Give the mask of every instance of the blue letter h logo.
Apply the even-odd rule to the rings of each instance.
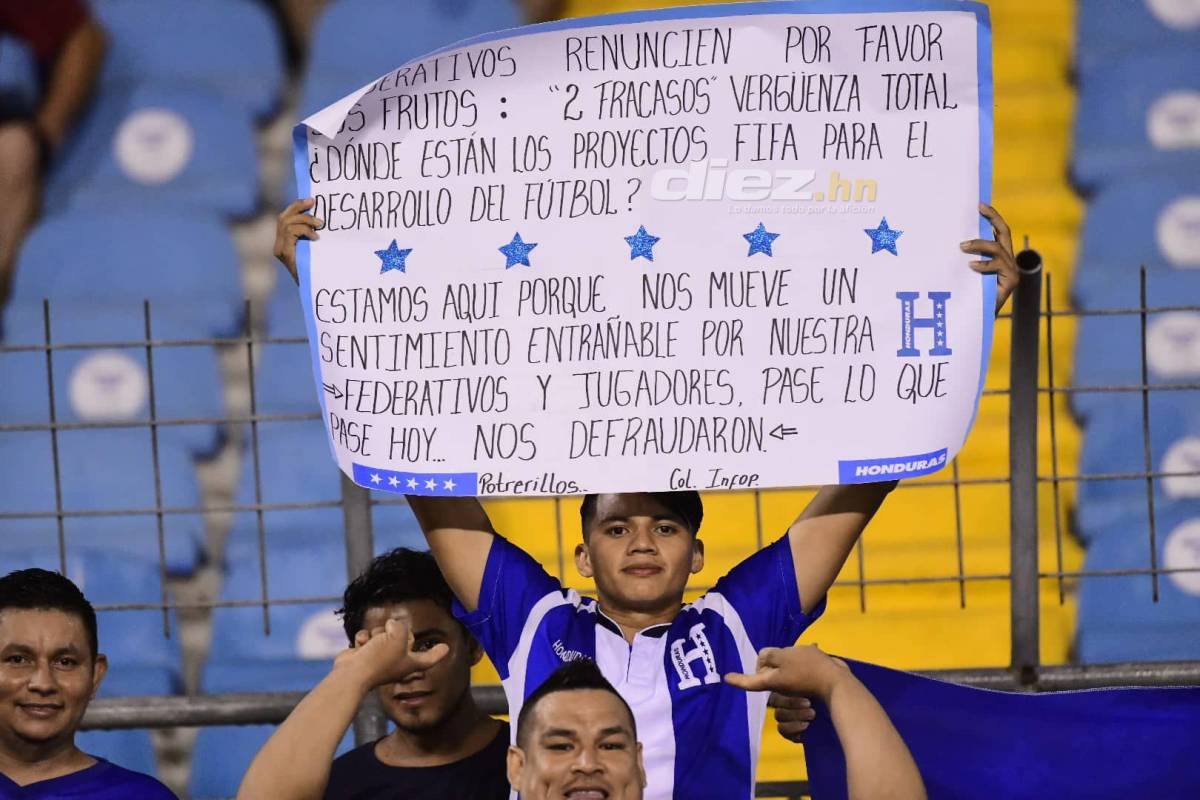
[[[919,292],[897,292],[896,296],[901,301],[902,347],[897,352],[897,357],[920,357],[922,352],[914,346],[914,328],[932,328],[934,338],[934,345],[927,353],[932,356],[947,356],[952,354],[952,349],[947,346],[946,323],[946,303],[951,297],[951,292],[928,292],[927,296],[933,302],[933,317],[915,317],[914,311],[915,301],[919,299]]]

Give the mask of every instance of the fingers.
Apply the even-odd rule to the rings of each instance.
[[[806,697],[795,695],[782,694],[778,692],[772,692],[768,699],[768,706],[776,709],[785,710],[790,710],[811,709],[811,701]]]
[[[290,204],[280,213],[279,218],[282,219],[309,209],[315,205],[315,198],[301,198],[294,201]]]
[[[780,666],[783,652],[780,648],[768,647],[759,651],[757,665],[760,670],[766,667],[776,667]]]
[[[980,213],[991,222],[996,239],[1010,254],[1014,254],[1010,228],[1003,218],[992,206],[981,203],[979,206]]]
[[[314,229],[321,229],[324,225],[324,220],[315,216],[308,214],[295,215],[291,220],[292,224],[301,224],[309,226]]]
[[[766,676],[761,673],[751,675],[743,673],[729,673],[724,676],[725,682],[735,687],[740,688],[746,691],[763,691],[767,689]]]
[[[354,641],[354,646],[359,647],[365,644],[370,638],[370,633],[365,630],[361,630],[356,633]]]
[[[980,255],[986,255],[990,256],[994,259],[1001,259],[1012,258],[1011,254],[1007,251],[1001,243],[989,240],[975,239],[962,242],[959,247],[965,252]]]
[[[312,225],[304,223],[292,223],[287,226],[287,233],[295,239],[302,238],[308,239],[314,241],[319,240],[320,236],[316,229]]]
[[[786,739],[795,743],[803,743],[804,735],[810,724],[809,722],[795,722],[791,723],[777,723],[777,732]]]
[[[427,650],[419,652],[410,652],[408,657],[413,667],[419,670],[424,670],[433,666],[449,654],[449,646],[444,643],[439,643],[434,645]]]
[[[807,728],[807,724],[816,718],[816,711],[810,707],[805,708],[789,709],[776,709],[775,715],[777,723],[803,723]]]

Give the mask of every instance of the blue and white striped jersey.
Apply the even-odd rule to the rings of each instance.
[[[824,610],[825,599],[807,616],[801,609],[790,548],[786,536],[744,560],[698,600],[683,607],[674,620],[639,632],[630,646],[617,625],[600,611],[596,601],[564,588],[531,557],[498,535],[489,552],[477,610],[469,614],[456,603],[455,612],[485,648],[501,677],[514,721],[525,699],[562,663],[581,657],[592,658],[633,709],[648,779],[646,799],[728,800],[751,798],[767,699],[766,693],[748,693],[723,683],[722,676],[730,671],[754,672],[758,650],[770,646],[790,646]]]

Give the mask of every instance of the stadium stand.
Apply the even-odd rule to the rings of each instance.
[[[508,0],[453,0],[449,2],[434,0],[408,0],[403,5],[383,0],[343,0],[329,5],[317,24],[302,92],[300,120],[382,76],[410,59],[478,34],[510,28],[522,23],[517,3]],[[346,41],[355,41],[355,47],[345,47]]]
[[[241,219],[257,210],[259,199],[257,156],[251,117],[230,100],[203,90],[158,83],[142,83],[123,89],[110,88],[91,106],[51,174],[44,191],[47,211],[64,210],[168,208],[181,212],[201,211]]]
[[[1168,273],[1177,272],[1180,277],[1167,279],[1175,282],[1167,292],[1157,276],[1148,282],[1148,288],[1167,304],[1196,294],[1194,288],[1183,285],[1196,279],[1195,267],[1200,266],[1200,191],[1195,180],[1189,181],[1181,174],[1173,178],[1152,180],[1142,179],[1124,180],[1097,193],[1089,203],[1083,228],[1079,262],[1086,267],[1077,270],[1072,294],[1078,306],[1085,309],[1109,307],[1118,302],[1136,303],[1138,299],[1137,269],[1142,265]]]
[[[1093,72],[1102,69],[1120,59],[1146,52],[1166,49],[1196,53],[1200,50],[1200,12],[1193,3],[1174,0],[1088,0],[1085,13],[1078,14],[1076,53],[1076,67],[1083,83],[1089,81]]]
[[[283,88],[284,70],[282,37],[269,13],[260,4],[243,0],[207,0],[198,3],[187,0],[93,0],[92,7],[110,37],[110,51],[101,80],[101,93],[120,92],[149,81],[205,91],[226,98],[254,118],[264,119],[278,110]]]
[[[1106,289],[1089,295],[1101,310],[1125,310],[1125,313],[1085,316],[1079,322],[1072,384],[1079,388],[1116,387],[1139,387],[1142,383],[1142,321],[1140,313],[1128,313],[1140,304],[1137,273],[1132,272],[1122,277],[1116,275]],[[1200,376],[1200,313],[1188,309],[1146,314],[1145,326],[1145,362],[1147,379],[1149,386],[1165,386],[1194,383]],[[1159,308],[1177,306],[1199,296],[1200,273],[1158,269],[1146,273],[1147,306]],[[1072,407],[1079,418],[1086,421],[1096,407],[1106,401],[1105,395],[1092,391],[1073,393]]]
[[[1080,473],[1086,476],[1123,474],[1129,476],[1146,471],[1142,417],[1142,398],[1140,393],[1105,396],[1088,420],[1080,458]],[[1148,419],[1151,470],[1163,473],[1182,473],[1200,470],[1200,393],[1192,391],[1167,391],[1149,394]],[[1102,532],[1113,529],[1115,522],[1128,516],[1131,509],[1141,511],[1146,507],[1147,481],[1139,475],[1118,480],[1084,480],[1079,487],[1076,520],[1078,534],[1087,543]],[[1153,482],[1156,503],[1200,498],[1200,477],[1174,475]]]
[[[0,551],[58,551],[57,495],[61,491],[62,511],[83,515],[65,517],[61,524],[67,553],[111,553],[133,562],[155,566],[160,558],[156,509],[156,488],[161,490],[164,509],[199,509],[201,498],[188,453],[163,441],[158,448],[159,477],[156,482],[150,436],[144,428],[60,430],[56,443],[59,481],[55,481],[55,446],[48,432],[6,432],[1,434],[4,458],[0,460],[0,506],[7,512],[32,515],[27,517],[0,519]],[[164,514],[162,520],[165,569],[172,574],[191,574],[202,560],[203,518],[198,512]],[[116,513],[137,508],[141,513]],[[155,592],[153,603],[162,599]]]
[[[28,240],[5,325],[6,345],[42,342],[41,297],[51,297],[56,342],[140,338],[142,297],[153,302],[155,338],[220,337],[242,332],[242,287],[227,224],[259,210],[253,122],[265,122],[285,98],[279,33],[259,6],[246,0],[96,0],[95,7],[115,38],[95,109],[51,179],[48,216]],[[1155,0],[1059,0],[993,2],[996,86],[994,203],[1045,258],[1056,309],[1136,306],[1138,265],[1147,264],[1150,305],[1195,303],[1200,232],[1195,61],[1200,30],[1192,4]],[[200,684],[205,692],[307,689],[322,676],[345,638],[327,604],[290,604],[287,599],[340,594],[346,577],[340,508],[265,511],[267,579],[272,635],[264,636],[260,605],[216,608],[212,616],[213,642]],[[986,482],[1007,475],[1008,398],[988,394],[956,468],[972,485],[946,487],[950,469],[893,496],[841,580],[1003,575],[1009,568],[1008,486]],[[815,637],[826,650],[904,668],[975,667],[1008,664],[1008,587],[1005,581],[934,582],[837,588]],[[1041,662],[1200,658],[1200,587],[1187,571],[1161,575],[1156,604],[1149,574],[1068,579],[1062,604],[1051,580],[1042,585]],[[518,24],[515,4],[494,0],[338,0],[322,16],[290,124],[416,55],[476,33]],[[1041,569],[1073,571],[1150,569],[1144,477],[1044,484],[1041,496]],[[1140,393],[1044,396],[1039,473],[1051,474],[1047,411],[1057,412],[1058,475],[1140,472],[1143,468]],[[59,433],[65,509],[154,506],[149,431],[134,429]],[[258,422],[256,434],[264,503],[332,503],[341,495],[321,426],[312,422]],[[1133,316],[1053,319],[1055,384],[1140,384],[1140,318]],[[145,402],[122,401],[145,367],[144,353],[127,348],[122,382],[109,361],[88,373],[91,350],[54,352],[58,421],[147,420]],[[709,564],[696,583],[703,586],[752,549],[756,519],[768,540],[781,533],[810,495],[802,490],[706,496]],[[216,427],[160,428],[164,505],[200,505],[191,458],[224,444],[231,468],[226,489],[239,504],[255,502],[252,431],[245,425],[225,442]],[[585,586],[567,562],[576,534],[576,500],[497,501],[489,506],[498,527],[575,587]],[[154,352],[159,417],[219,416],[224,407],[211,348],[156,348]],[[161,613],[102,612],[102,640],[125,642],[163,663],[115,672],[106,693],[177,692],[178,654],[161,635]],[[56,504],[48,433],[0,433],[0,510],[53,512]],[[69,564],[133,553],[130,568],[157,564],[156,518],[145,516],[65,519]],[[317,410],[309,355],[302,345],[256,346],[255,399],[259,413],[302,414]],[[229,797],[269,727],[203,729],[192,760],[191,797]],[[1195,568],[1200,538],[1195,476],[1154,481],[1159,566]],[[1195,392],[1162,391],[1150,394],[1152,464],[1163,472],[1197,472]],[[1194,382],[1200,374],[1200,319],[1186,315],[1148,317],[1151,383]],[[220,564],[226,573],[219,597],[228,604],[261,599],[256,514],[237,513]],[[0,354],[0,385],[19,370],[28,393],[0,392],[0,422],[47,423],[44,352]],[[48,519],[0,520],[0,570],[10,557],[56,564],[57,551],[6,551],[4,542],[54,544],[58,526]],[[86,733],[85,746],[130,767],[153,771],[153,755],[144,732]],[[200,564],[201,519],[167,513],[167,568],[185,574]],[[295,289],[283,280],[266,303],[268,336],[304,336]],[[405,507],[376,505],[376,549],[422,542]],[[151,173],[148,185],[126,175],[113,148],[134,109],[157,109],[137,136],[136,168]],[[0,41],[0,95],[32,98],[32,67]],[[759,779],[796,779],[796,750],[766,730]],[[691,0],[568,0],[566,14],[574,16],[695,3]],[[1001,320],[987,388],[1007,387],[1009,326]],[[70,386],[87,377],[106,404],[97,417],[74,403]],[[1067,178],[1095,192],[1079,239],[1083,207]],[[1068,528],[1068,509],[1088,553],[1053,533]],[[158,602],[158,577],[145,572],[143,596]],[[84,588],[130,581],[115,569]],[[498,681],[486,664],[475,671],[476,682]],[[178,142],[192,143],[181,166]],[[1069,411],[1087,426],[1082,440]]]
[[[1193,174],[1200,169],[1200,47],[1174,51],[1163,48],[1114,60],[1082,76],[1076,120],[1073,166],[1074,177],[1081,186],[1092,189],[1110,184],[1117,180],[1155,175]]]
[[[1085,574],[1080,580],[1076,657],[1084,663],[1197,658],[1200,626],[1200,585],[1197,581],[1200,549],[1200,452],[1197,381],[1200,377],[1200,313],[1178,307],[1196,305],[1200,291],[1200,170],[1200,49],[1200,16],[1194,4],[1147,0],[1143,2],[1090,4],[1079,16],[1077,52],[1080,98],[1075,127],[1073,174],[1082,187],[1096,191],[1087,210],[1072,294],[1079,308],[1096,313],[1081,320],[1075,347],[1073,385],[1085,387],[1124,385],[1135,392],[1074,394],[1071,406],[1085,425],[1075,531],[1087,547]],[[1138,267],[1145,268],[1145,305],[1164,311],[1110,315],[1106,311],[1136,309],[1143,299]],[[1153,567],[1168,570],[1155,581],[1146,573]],[[1149,392],[1137,391],[1143,381],[1143,361]],[[1141,474],[1148,470],[1160,473],[1151,481]]]
[[[1078,656],[1084,664],[1152,660],[1184,660],[1200,658],[1200,504],[1193,500],[1162,504],[1156,508],[1156,557],[1159,568],[1168,571],[1157,579],[1158,597],[1154,598],[1154,585],[1149,574],[1092,575],[1081,578],[1079,609]],[[1144,511],[1130,506],[1129,513],[1095,534],[1088,547],[1086,565],[1088,572],[1141,570],[1148,573],[1151,568],[1151,544]]]
[[[44,218],[27,237],[20,257],[12,300],[13,304],[39,304],[48,297],[59,312],[73,313],[81,309],[113,308],[129,313],[130,306],[149,298],[153,306],[156,335],[226,336],[238,332],[243,322],[244,306],[238,257],[228,232],[219,221],[201,216],[188,216],[146,207],[133,211],[70,211]],[[104,247],[83,246],[103,241]]]
[[[51,313],[51,341],[58,345],[88,345],[84,348],[51,351],[52,373],[47,371],[47,353],[43,350],[0,353],[0,383],[22,389],[0,394],[0,413],[8,423],[47,424],[50,420],[50,374],[54,382],[55,419],[60,423],[130,423],[150,421],[151,358],[154,372],[154,407],[157,420],[207,419],[203,424],[161,426],[157,431],[161,441],[173,443],[199,456],[213,454],[220,444],[223,429],[214,421],[226,415],[216,348],[207,345],[155,348],[149,358],[144,346],[111,347],[97,345],[140,342],[146,337],[142,305],[133,301],[123,308],[83,309],[63,314]],[[13,303],[3,316],[7,345],[34,347],[45,345],[44,311],[40,304]],[[178,338],[199,333],[185,325],[178,332],[172,315],[159,313],[152,317],[153,330],[159,338]],[[148,441],[149,430],[133,431]]]

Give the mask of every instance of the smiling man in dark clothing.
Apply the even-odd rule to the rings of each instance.
[[[510,737],[508,725],[484,714],[475,704],[470,691],[470,668],[483,657],[480,646],[451,614],[451,592],[430,553],[400,548],[377,558],[344,592],[343,622],[352,647],[340,655],[330,673],[289,716],[254,759],[237,795],[244,799],[296,800],[325,797],[329,800],[418,798],[425,800],[500,800],[509,796],[505,759]],[[373,688],[395,731],[333,760],[334,752],[363,699]]]

